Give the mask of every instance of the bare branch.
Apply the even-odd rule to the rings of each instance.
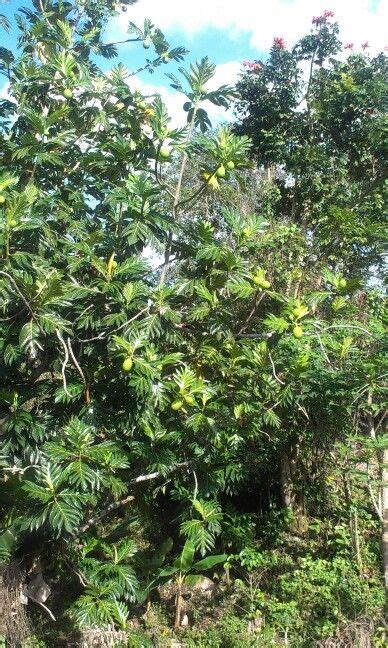
[[[366,334],[375,339],[376,339],[376,336],[366,329],[357,325],[343,324],[334,324],[336,325],[331,325],[327,327],[322,331],[325,332],[328,330],[337,328],[344,329],[353,329],[358,330]],[[314,326],[318,327],[320,325],[318,324],[314,324]]]
[[[270,361],[272,368],[273,375],[275,379],[279,384],[283,385],[287,384],[279,378],[276,373],[275,366],[270,352],[268,350],[268,353]]]
[[[42,0],[39,0],[39,4],[42,14],[48,25],[52,28],[53,25],[52,25],[50,21],[46,15],[46,12],[44,7],[43,4]]]
[[[320,347],[325,358],[329,365],[332,366],[332,364],[328,356],[323,344],[320,336],[318,332],[315,333],[315,334],[318,340]]]
[[[74,364],[78,371],[85,385],[86,385],[86,380],[83,372],[74,354],[71,344],[70,338],[69,337],[67,341],[69,352],[70,354]]]
[[[71,397],[72,396],[68,390],[67,385],[65,371],[69,360],[69,356],[68,352],[67,347],[58,329],[56,329],[56,334],[64,350],[64,360],[62,364],[61,370],[64,390],[67,395]]]
[[[193,470],[193,474],[195,486],[194,491],[193,499],[194,503],[197,499],[198,489],[198,483],[197,476],[195,470]]]
[[[34,602],[40,606],[46,611],[50,618],[54,621],[56,621],[56,619],[55,617],[49,608],[43,603],[34,597],[30,594],[26,594],[27,597]]]
[[[299,404],[298,403],[298,408],[304,415],[309,422],[310,420],[309,416],[305,408]]]
[[[128,483],[131,485],[137,484],[139,483],[156,479],[159,477],[166,476],[160,471],[156,471],[156,472],[143,475],[133,479]],[[188,467],[192,462],[187,461],[178,463],[171,467],[170,472],[174,472],[182,468]]]

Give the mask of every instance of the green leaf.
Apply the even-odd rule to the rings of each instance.
[[[225,563],[228,558],[228,554],[223,554],[221,555],[217,555],[209,556],[193,564],[193,569],[200,571],[204,571],[210,569],[216,565],[221,563]]]
[[[193,562],[195,550],[194,544],[189,540],[187,540],[184,546],[180,555],[174,562],[173,567],[177,568],[180,571],[185,572],[190,569]]]

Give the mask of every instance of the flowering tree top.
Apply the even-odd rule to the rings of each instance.
[[[259,62],[244,60],[242,63],[244,67],[245,67],[252,71],[257,71],[261,69],[262,69],[262,64],[258,63]]]
[[[273,41],[273,45],[274,47],[278,47],[280,49],[285,49],[285,42],[284,38],[280,37],[274,37]]]
[[[329,19],[334,17],[334,12],[330,10],[325,10],[322,16],[314,16],[311,22],[315,25],[321,25],[327,22],[328,20]]]

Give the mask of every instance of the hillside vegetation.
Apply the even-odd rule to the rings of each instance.
[[[0,70],[7,85],[7,97],[0,100],[0,381],[0,553],[3,582],[0,593],[0,644],[11,647],[104,646],[214,648],[287,646],[296,647],[385,647],[384,584],[388,586],[388,442],[384,434],[385,394],[383,259],[386,55],[353,54],[350,44],[343,46],[332,11],[313,19],[311,31],[292,48],[276,37],[266,61],[244,61],[237,85],[211,89],[215,67],[207,57],[188,65],[184,47],[171,45],[151,19],[138,26],[131,24],[131,0],[117,6],[110,0],[33,0],[32,9],[20,8],[11,31],[19,38],[13,52],[0,46]],[[187,120],[175,127],[160,96],[145,96],[135,89],[134,76],[164,68]],[[120,45],[106,41],[105,27],[115,12],[126,10],[129,19],[128,42],[144,50],[144,65],[137,71],[120,62]],[[232,123],[211,124],[208,104],[235,111]],[[0,16],[0,29],[11,29],[4,16]]]

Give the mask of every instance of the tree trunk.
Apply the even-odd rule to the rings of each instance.
[[[383,514],[383,535],[382,539],[383,545],[383,553],[385,586],[388,592],[388,448],[385,448],[383,452],[382,461],[382,492]],[[388,609],[388,602],[387,607]]]
[[[11,562],[0,571],[0,635],[5,636],[7,644],[11,648],[24,645],[27,639],[31,634],[31,630],[26,610],[26,605],[22,604],[21,593],[24,584],[25,574],[21,569],[18,561],[16,560]]]
[[[350,483],[348,471],[349,467],[347,464],[343,477],[345,497],[349,514],[349,523],[350,533],[355,554],[357,565],[360,573],[363,567],[360,548],[360,542],[358,524],[358,517],[356,508],[353,505],[353,496]]]
[[[179,587],[176,595],[175,606],[175,620],[174,627],[175,629],[179,629],[181,624],[181,619],[182,601],[181,590]]]
[[[383,560],[384,578],[386,591],[388,592],[388,448],[384,448],[379,458],[381,462],[381,502],[382,524],[382,540]],[[376,440],[376,432],[373,415],[370,411],[368,414],[369,431],[371,439]],[[373,401],[371,391],[368,394],[368,405],[372,405]],[[386,610],[388,614],[388,597],[386,603]]]
[[[282,497],[282,501],[284,506],[293,510],[295,500],[295,496],[293,488],[291,465],[291,462],[289,452],[282,450],[280,456],[280,474]]]
[[[3,577],[0,571],[0,636],[5,636],[6,632],[6,623],[7,617],[10,613],[9,609],[7,609],[6,600],[7,602],[7,591],[5,583],[3,581]]]

